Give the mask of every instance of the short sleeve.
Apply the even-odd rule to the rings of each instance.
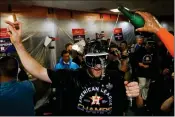
[[[57,85],[64,82],[71,81],[72,77],[72,73],[73,71],[65,69],[61,69],[54,71],[50,69],[47,69],[47,72],[49,77],[52,82],[52,83]]]

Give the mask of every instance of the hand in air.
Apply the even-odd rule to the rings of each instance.
[[[21,43],[22,28],[22,27],[21,23],[17,21],[13,23],[14,22],[6,21],[4,22],[7,24],[8,24],[7,30],[8,28],[8,34],[10,35],[10,39],[13,44],[16,44]],[[16,27],[17,24],[19,27],[19,29],[14,28]]]
[[[145,23],[144,27],[136,29],[136,31],[141,31],[155,33],[161,28],[161,25],[160,24],[154,16],[150,14],[151,13],[137,11],[136,13],[137,13],[143,17],[145,21]]]

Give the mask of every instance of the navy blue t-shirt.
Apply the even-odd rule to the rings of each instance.
[[[124,85],[124,81],[123,79],[117,71],[106,71],[105,73],[105,77],[101,79],[102,78],[91,78],[88,74],[86,70],[87,69],[78,69],[74,71],[72,70],[63,70],[53,71],[48,69],[48,75],[51,80],[52,80],[52,84],[56,89],[56,100],[52,107],[54,115],[59,116],[57,115],[68,116],[101,116],[108,116],[106,115],[113,116],[122,116],[128,104],[127,98],[126,95],[126,90]]]
[[[34,109],[33,98],[35,90],[35,89],[31,81],[25,81],[19,82],[15,80],[13,80],[9,82],[0,83],[0,116],[33,116],[34,114]]]

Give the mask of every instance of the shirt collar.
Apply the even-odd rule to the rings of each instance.
[[[2,82],[0,83],[0,87],[7,87],[11,85],[12,84],[16,83],[18,81],[16,79],[6,82]]]
[[[67,62],[67,63],[63,61],[63,63],[69,65],[71,63]]]

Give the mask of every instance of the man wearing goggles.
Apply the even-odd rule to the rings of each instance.
[[[22,28],[21,23],[17,22],[14,23],[8,22],[9,26],[8,28],[10,32],[9,33],[11,37],[11,41],[14,45],[23,64],[26,69],[30,73],[35,77],[46,82],[51,83],[56,86],[56,94],[58,97],[54,106],[54,115],[94,115],[123,115],[127,105],[127,96],[132,97],[137,97],[139,94],[139,88],[137,82],[130,82],[132,83],[125,82],[125,84],[123,80],[118,73],[119,72],[113,71],[105,71],[106,63],[105,58],[106,60],[107,53],[101,51],[102,46],[98,43],[91,43],[86,52],[85,59],[86,64],[88,69],[79,69],[75,71],[69,70],[61,70],[55,71],[45,68],[39,64],[36,60],[32,58],[28,52],[25,49],[21,41]],[[19,29],[17,30],[14,28],[17,23],[19,25]],[[61,90],[61,96],[59,95],[60,93]]]

